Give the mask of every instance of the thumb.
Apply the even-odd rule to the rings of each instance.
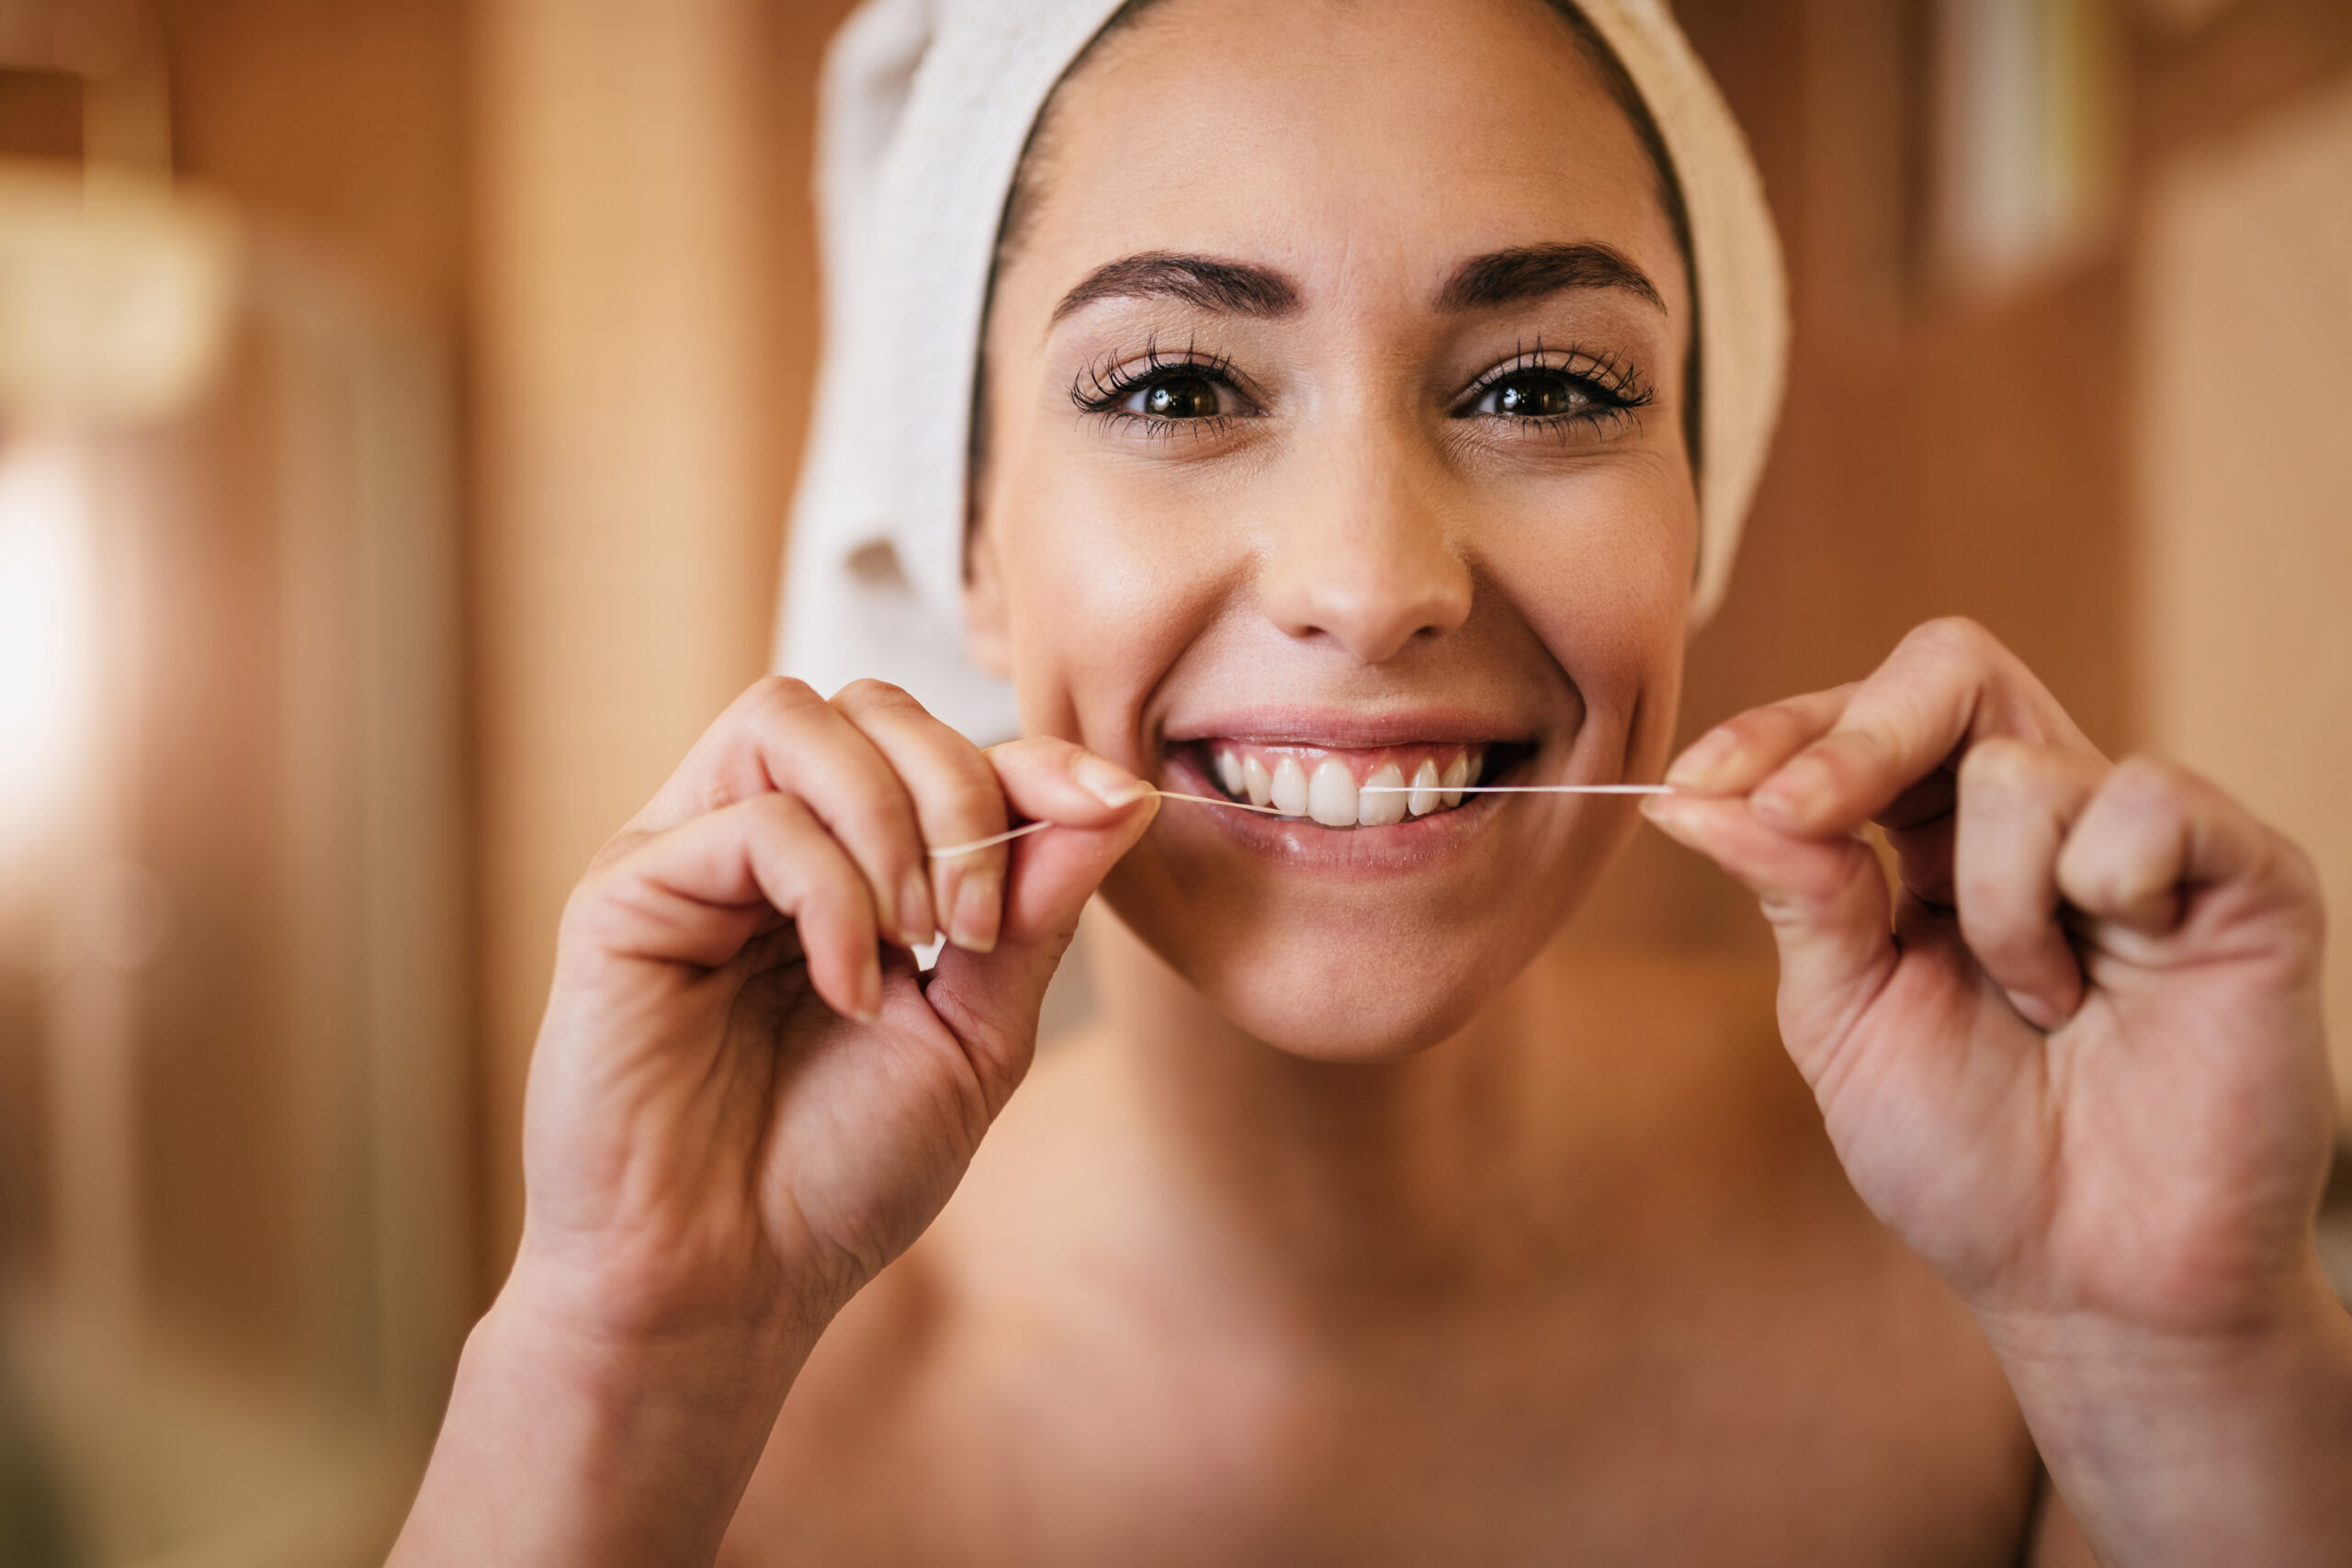
[[[1645,799],[1642,809],[1663,832],[1711,859],[1757,895],[1774,933],[1781,959],[1780,1016],[1785,1042],[1801,1072],[1817,1088],[1830,1054],[1884,984],[1897,963],[1885,877],[1871,849],[1854,838],[1810,839],[1791,836],[1758,821],[1746,797],[1677,795]]]
[[[1025,1071],[1046,989],[1075,933],[1084,906],[1109,870],[1135,845],[1155,817],[1159,802],[1152,787],[1125,770],[1066,740],[1040,736],[1001,745],[986,753],[1015,814],[1056,826],[1012,844],[999,941],[984,954],[950,945],[943,950],[925,993],[933,1010],[984,1066],[983,1082],[1014,1086]]]

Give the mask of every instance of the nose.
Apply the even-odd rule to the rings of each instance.
[[[1260,594],[1265,614],[1286,633],[1298,637],[1326,637],[1367,664],[1384,663],[1421,634],[1442,635],[1460,628],[1471,611],[1472,583],[1469,567],[1452,544],[1430,481],[1385,443],[1359,440],[1334,453],[1283,510],[1280,531],[1261,571]]]

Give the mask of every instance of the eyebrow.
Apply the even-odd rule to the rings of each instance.
[[[1169,252],[1149,252],[1125,257],[1097,268],[1062,298],[1050,319],[1055,324],[1087,305],[1106,299],[1167,299],[1225,313],[1266,318],[1284,317],[1300,310],[1301,295],[1296,284],[1282,274],[1265,266]]]
[[[1519,302],[1579,288],[1613,288],[1629,292],[1664,311],[1667,306],[1655,284],[1630,259],[1608,245],[1595,243],[1573,243],[1510,248],[1472,257],[1457,267],[1438,296],[1439,310],[1459,312]]]

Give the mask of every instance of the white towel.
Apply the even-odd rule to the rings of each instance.
[[[817,191],[825,285],[824,354],[793,518],[777,667],[828,693],[861,675],[893,681],[977,741],[1005,739],[1019,728],[1010,687],[975,669],[964,656],[961,600],[969,403],[959,394],[910,420],[902,389],[914,365],[932,384],[963,389],[976,361],[989,268],[1004,201],[1032,124],[1061,74],[1118,7],[1121,0],[868,0],[835,38],[823,79]],[[1789,332],[1784,268],[1757,168],[1719,92],[1660,0],[1578,0],[1649,106],[1686,197],[1697,276],[1702,389],[1701,551],[1690,624],[1701,625],[1720,600],[1779,411]]]

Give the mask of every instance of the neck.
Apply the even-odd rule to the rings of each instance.
[[[1399,1061],[1339,1066],[1301,1058],[1249,1037],[1112,918],[1090,920],[1089,945],[1144,1148],[1196,1223],[1185,1229],[1221,1254],[1221,1270],[1242,1267],[1286,1294],[1350,1306],[1498,1288],[1643,1235],[1690,1130],[1690,1096],[1651,1031],[1646,997],[1614,1001],[1588,986],[1596,976],[1555,947],[1449,1041]]]

